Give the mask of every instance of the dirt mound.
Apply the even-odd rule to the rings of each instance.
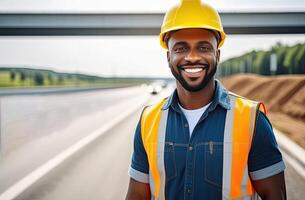
[[[267,114],[274,126],[290,136],[289,137],[305,148],[305,75],[291,75],[275,76],[269,77],[250,74],[240,74],[227,77],[221,79],[221,81],[230,91],[253,100],[263,101],[265,103],[267,110]]]

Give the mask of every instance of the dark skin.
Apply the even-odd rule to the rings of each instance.
[[[174,32],[168,40],[168,49],[167,56],[169,65],[175,72],[179,73],[179,70],[177,66],[182,65],[186,68],[198,69],[203,66],[191,65],[187,67],[186,63],[207,63],[210,67],[197,73],[187,73],[185,70],[180,72],[181,77],[185,80],[190,87],[196,87],[206,78],[207,74],[211,73],[218,63],[220,55],[220,51],[217,47],[217,41],[214,34],[209,31],[202,29],[185,29]],[[179,101],[182,106],[187,109],[198,109],[208,104],[213,99],[215,88],[214,75],[203,89],[195,92],[192,92],[185,89],[178,80],[176,82]],[[255,190],[263,200],[286,200],[286,192],[284,172],[278,174],[265,179],[252,181],[253,186]],[[127,195],[125,200],[147,200],[151,198],[151,194],[149,184],[139,182],[131,178]]]
[[[125,198],[125,200],[147,200],[151,199],[151,195],[150,191],[149,184],[146,183],[142,183],[131,178],[130,177],[129,184],[127,194]]]
[[[210,67],[203,72],[196,75],[189,76],[185,71],[180,72],[182,77],[189,85],[194,87],[200,84],[207,74],[211,72],[215,66],[215,63],[218,64],[220,56],[220,52],[217,48],[217,41],[214,35],[209,31],[201,29],[185,29],[176,32],[172,34],[168,42],[168,49],[167,56],[168,62],[178,74],[178,70],[177,65],[185,65],[185,68],[191,68],[204,67],[199,65],[198,66],[186,65],[189,63],[204,63],[209,64]],[[212,99],[214,94],[215,86],[214,76],[207,84],[204,88],[199,91],[195,92],[191,92],[187,90],[182,86],[180,82],[176,80],[177,89],[179,101],[184,108],[189,110],[193,109],[197,109],[202,107],[208,104]]]
[[[131,178],[130,179],[129,186],[127,194],[125,200],[150,200],[151,198],[151,194],[149,184],[145,183],[142,183],[135,180]]]

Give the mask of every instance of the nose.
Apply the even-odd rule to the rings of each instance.
[[[185,60],[193,63],[194,62],[199,61],[201,59],[197,52],[195,51],[197,50],[192,49],[192,51],[191,49],[187,55],[186,54]]]

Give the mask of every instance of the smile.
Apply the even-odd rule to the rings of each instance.
[[[189,73],[195,73],[203,71],[203,68],[187,68],[183,69],[183,70]]]

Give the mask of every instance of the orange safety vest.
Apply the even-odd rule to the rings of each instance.
[[[230,104],[231,109],[227,110],[225,123],[223,147],[223,166],[222,195],[223,199],[254,199],[258,197],[254,190],[248,174],[248,165],[247,167],[248,156],[251,146],[257,114],[259,110],[266,113],[265,107],[262,103],[249,100],[229,92]],[[142,115],[141,122],[141,135],[146,153],[148,158],[149,168],[149,181],[152,199],[156,199],[161,200],[165,199],[165,180],[164,151],[166,128],[168,109],[164,110],[161,109],[167,99],[163,99],[162,101],[145,109]]]

